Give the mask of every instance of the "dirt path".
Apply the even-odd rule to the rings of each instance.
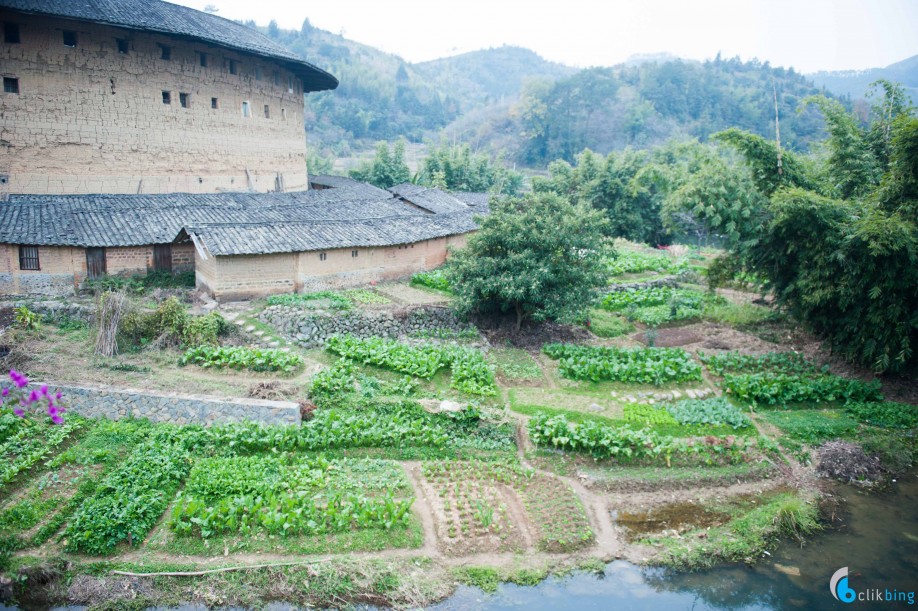
[[[417,461],[407,461],[402,463],[411,485],[415,492],[415,501],[413,508],[421,520],[424,536],[423,552],[430,557],[442,556],[438,546],[438,537],[435,518],[430,497],[430,491],[422,484],[421,463]]]

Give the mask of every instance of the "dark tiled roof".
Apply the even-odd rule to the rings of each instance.
[[[172,242],[183,228],[192,229],[215,254],[246,254],[284,252],[354,246],[378,246],[407,243],[475,230],[471,210],[432,215],[407,204],[383,190],[369,191],[359,183],[356,187],[283,193],[144,194],[136,195],[12,195],[7,202],[0,202],[0,243],[96,247],[133,246]]]
[[[489,210],[489,204],[491,199],[497,196],[484,192],[453,192],[452,195],[457,199],[474,209],[479,213],[487,213]]]
[[[213,224],[200,227],[188,227],[187,232],[203,242],[209,252],[215,255],[235,255],[309,251],[353,247],[379,247],[418,242],[425,240],[464,233],[478,229],[472,218],[469,214],[448,214],[444,215],[404,216],[365,220],[334,221],[315,223],[253,224]]]
[[[337,88],[338,82],[334,76],[303,60],[293,53],[251,28],[221,17],[159,0],[0,0],[0,8],[7,8],[28,13],[87,21],[141,31],[154,32],[198,40],[235,50],[277,60],[303,79],[305,91],[319,91]]]
[[[390,193],[385,190],[366,183],[347,177],[332,175],[309,174],[308,181],[310,188],[324,189],[339,188],[359,189],[369,195],[387,197],[391,197]]]
[[[390,188],[389,191],[399,198],[433,213],[443,214],[453,212],[468,212],[470,207],[452,195],[441,190],[408,183],[403,183]]]

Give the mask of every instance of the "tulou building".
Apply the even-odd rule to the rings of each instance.
[[[336,88],[337,79],[246,26],[209,14],[157,0],[0,0],[0,71],[4,85],[0,98],[0,294],[73,294],[85,280],[109,274],[194,270],[198,288],[221,300],[344,286],[397,277],[442,264],[449,245],[462,243],[466,234],[475,230],[474,215],[487,212],[487,199],[479,194],[456,196],[410,184],[384,190],[339,177],[308,176],[302,94]]]

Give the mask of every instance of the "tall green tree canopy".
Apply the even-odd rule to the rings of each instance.
[[[820,167],[791,164],[789,173],[782,175],[770,148],[750,134],[735,132],[720,135],[719,140],[736,147],[750,166],[763,198],[761,205],[753,205],[741,215],[753,222],[736,224],[737,238],[730,243],[735,257],[766,280],[779,302],[826,339],[847,358],[881,371],[905,369],[916,362],[914,346],[918,338],[918,121],[908,106],[899,102],[896,87],[884,87],[885,95],[874,107],[874,124],[864,128],[855,117],[828,99],[808,100],[824,112],[828,127],[827,156]],[[706,220],[712,226],[722,222],[737,207],[733,198],[709,199]]]
[[[428,156],[424,161],[418,176],[418,183],[453,191],[480,192],[490,192],[503,195],[517,195],[523,186],[524,178],[522,174],[504,166],[501,158],[494,159],[484,152],[472,152],[470,145],[449,145],[443,142],[437,147],[431,149]]]
[[[349,172],[351,178],[372,184],[380,188],[387,188],[409,181],[411,177],[409,169],[405,161],[405,140],[399,139],[392,148],[391,152],[388,144],[384,142],[378,143],[375,156],[372,160]]]
[[[447,267],[447,274],[456,294],[455,306],[460,313],[493,315],[511,313],[515,316],[517,330],[526,320],[572,320],[591,304],[606,281],[605,259],[611,254],[611,248],[604,236],[608,222],[602,213],[584,204],[573,204],[558,195],[541,193],[518,199],[494,200],[490,214],[480,220],[480,229],[470,237],[467,246],[451,254]]]

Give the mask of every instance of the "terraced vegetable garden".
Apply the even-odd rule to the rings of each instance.
[[[776,545],[774,521],[792,509],[810,533],[818,527],[813,480],[821,446],[831,439],[860,444],[886,461],[913,464],[915,406],[883,399],[879,382],[844,377],[796,352],[742,334],[747,345],[657,347],[630,334],[668,325],[688,325],[705,333],[704,305],[723,301],[696,288],[652,287],[608,292],[595,306],[629,319],[609,338],[584,333],[521,348],[489,341],[487,331],[462,338],[430,330],[395,339],[337,334],[318,350],[240,344],[185,346],[165,354],[172,371],[218,379],[249,375],[284,384],[283,397],[304,402],[302,426],[276,427],[245,423],[203,427],[84,419],[69,413],[61,426],[0,414],[0,565],[9,575],[49,558],[62,560],[67,578],[99,583],[113,567],[141,572],[217,568],[285,561],[308,563],[289,570],[336,605],[343,601],[404,602],[392,593],[434,573],[440,582],[466,581],[477,569],[468,562],[493,563],[510,576],[512,566],[539,575],[614,557],[681,566],[700,566],[708,556],[735,562]],[[719,499],[707,554],[702,527],[685,541],[662,527],[634,538],[621,511],[634,491],[654,511],[665,511],[670,501],[692,499],[696,487],[715,489]],[[267,303],[336,311],[389,307],[377,291],[365,290],[271,297]],[[222,597],[190,585],[182,594],[217,604],[260,604],[273,596],[266,585],[279,569],[249,570],[237,577],[252,593]],[[617,274],[679,273],[691,268],[691,258],[644,252],[626,255],[609,268]],[[149,604],[172,603],[176,581],[160,576],[148,592]],[[413,284],[448,291],[441,273],[415,276]],[[372,572],[374,598],[353,585]],[[751,490],[768,501],[760,506],[736,500]],[[804,484],[798,490],[781,487],[790,472]],[[718,343],[742,335],[735,329],[721,330]],[[741,526],[754,524],[747,538]]]

